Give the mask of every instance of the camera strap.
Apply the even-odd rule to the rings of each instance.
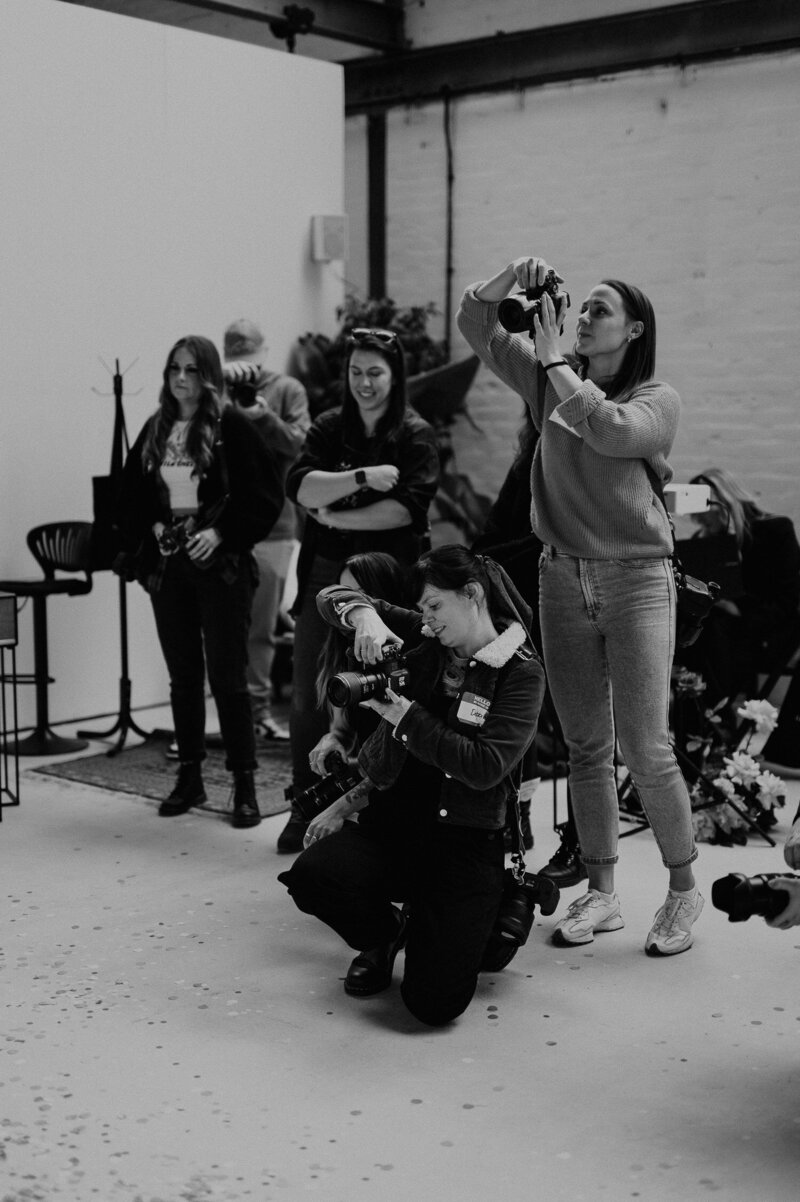
[[[512,799],[507,816],[507,823],[510,828],[512,848],[511,855],[511,870],[516,881],[522,885],[526,869],[521,822],[521,811],[519,798],[522,782],[522,762],[521,760],[512,777]]]

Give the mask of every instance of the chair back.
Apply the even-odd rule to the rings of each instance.
[[[84,573],[87,583],[91,583],[91,545],[92,523],[80,521],[66,521],[44,525],[31,529],[27,536],[28,547],[42,569],[46,579],[54,579],[56,570],[71,573]]]

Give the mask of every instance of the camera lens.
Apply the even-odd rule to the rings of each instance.
[[[512,298],[507,298],[498,304],[498,319],[503,328],[512,333],[518,333],[533,330],[533,316],[538,310],[537,302],[528,303]]]
[[[340,708],[357,703],[374,695],[385,681],[385,677],[381,674],[365,674],[353,672],[344,672],[333,676],[328,682],[326,688],[327,697],[331,704]]]

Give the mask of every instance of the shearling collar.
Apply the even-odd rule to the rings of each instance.
[[[504,666],[518,649],[526,640],[526,632],[521,623],[514,621],[492,641],[473,655],[474,659],[491,667],[498,669]]]

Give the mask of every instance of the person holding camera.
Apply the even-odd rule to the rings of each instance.
[[[283,507],[283,483],[274,455],[232,404],[225,402],[222,366],[215,345],[203,336],[188,336],[175,343],[167,358],[157,412],[148,419],[126,458],[118,505],[118,520],[123,556],[134,560],[136,576],[150,594],[160,642],[169,673],[171,702],[180,763],[176,785],[159,809],[160,816],[178,816],[206,800],[201,764],[205,757],[205,667],[217,708],[228,769],[234,776],[232,825],[247,828],[260,823],[253,774],[256,764],[252,714],[246,679],[247,637],[255,578],[251,547],[266,536]]]
[[[290,727],[293,769],[292,788],[299,793],[315,782],[308,756],[327,728],[327,714],[318,704],[315,688],[319,654],[325,638],[325,625],[317,611],[316,596],[323,587],[335,584],[346,558],[361,551],[387,551],[404,564],[414,563],[429,538],[428,509],[438,487],[439,461],[434,429],[406,404],[404,352],[398,336],[389,330],[356,328],[348,336],[342,407],[322,413],[312,424],[302,451],[287,475],[287,495],[303,507],[306,516],[298,563]],[[295,808],[278,838],[277,850],[284,854],[301,850],[307,823]]]
[[[297,379],[270,370],[266,364],[266,348],[263,333],[250,319],[241,318],[229,325],[223,334],[224,370],[231,400],[251,422],[278,460],[283,477],[300,452],[310,425],[308,401],[305,388]],[[276,648],[276,630],[281,602],[297,537],[297,516],[293,503],[286,497],[281,513],[266,538],[255,544],[253,552],[258,570],[258,583],[254,594],[248,643],[247,677],[257,738],[267,741],[287,741],[290,732],[272,716],[272,670]]]
[[[548,682],[568,746],[571,793],[588,890],[555,926],[553,940],[560,946],[585,945],[599,932],[615,931],[624,925],[614,885],[614,867],[618,858],[619,814],[615,770],[616,739],[669,872],[669,890],[644,943],[649,955],[672,955],[687,950],[693,942],[693,925],[704,906],[691,869],[696,856],[689,796],[670,743],[667,718],[675,637],[676,595],[670,560],[672,536],[668,515],[653,491],[645,464],[665,483],[672,477],[667,458],[676,433],[681,401],[673,388],[654,379],[656,322],[650,301],[639,289],[618,280],[604,280],[591,289],[578,314],[574,354],[565,358],[559,344],[569,298],[559,289],[563,279],[541,258],[524,255],[501,269],[492,279],[466,289],[457,320],[463,335],[489,368],[527,402],[540,436],[531,466],[532,528],[545,545],[539,562],[541,627]],[[525,291],[525,300],[506,299],[514,287]],[[533,341],[505,327],[531,333]]]
[[[401,996],[410,1013],[429,1026],[448,1023],[464,1012],[472,997],[503,894],[505,811],[516,791],[519,764],[534,736],[544,688],[544,670],[530,638],[531,613],[504,571],[491,560],[453,543],[426,553],[411,570],[410,581],[417,608],[407,610],[344,587],[323,589],[318,603],[324,619],[352,637],[355,658],[365,666],[361,677],[337,678],[382,720],[358,753],[358,766],[364,781],[310,823],[305,839],[306,849],[281,877],[298,908],[325,921],[358,953],[346,974],[344,989],[351,996],[368,997],[390,987],[395,956],[403,945],[406,950]],[[358,823],[344,820],[358,809]]]

